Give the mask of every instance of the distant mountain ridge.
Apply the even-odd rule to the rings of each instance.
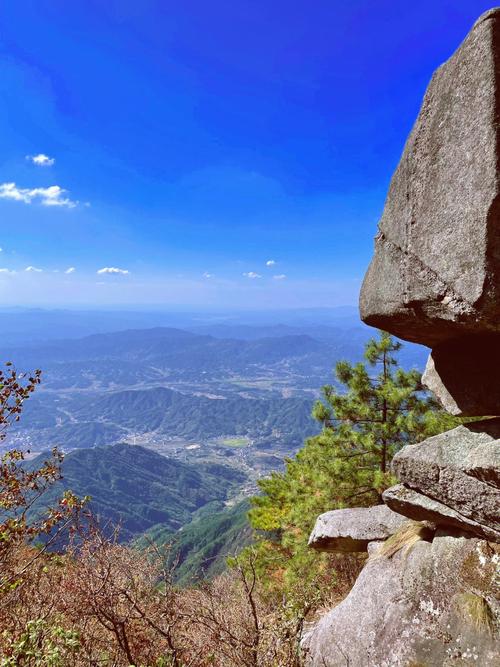
[[[1,353],[4,359],[13,360],[20,371],[42,368],[42,387],[26,404],[16,434],[28,429],[26,443],[36,451],[57,443],[66,449],[107,445],[126,439],[130,442],[135,433],[157,432],[159,436],[183,438],[202,442],[223,436],[241,435],[264,444],[275,442],[278,449],[295,449],[317,428],[310,416],[312,405],[321,386],[332,381],[332,368],[338,359],[358,360],[363,352],[358,332],[371,333],[368,328],[351,330],[351,322],[347,328],[336,331],[328,327],[318,327],[320,339],[286,326],[239,327],[240,335],[245,329],[249,338],[221,338],[175,328],[160,327],[94,334],[80,339],[70,339],[3,349]],[[402,349],[409,363],[413,361],[416,353],[423,363],[425,351],[414,346]],[[290,331],[294,334],[254,338],[257,333],[284,333]]]
[[[172,328],[154,328],[143,330],[130,330],[94,335],[79,339],[61,340],[43,344],[31,344],[20,347],[5,347],[0,350],[4,359],[13,360],[20,369],[42,368],[45,372],[44,384],[56,388],[90,388],[97,381],[101,387],[174,380],[189,380],[200,378],[200,374],[207,374],[212,377],[224,378],[236,373],[254,375],[265,367],[287,373],[291,372],[304,378],[311,377],[309,385],[317,388],[329,380],[330,369],[337,360],[344,358],[352,362],[360,358],[362,347],[360,330],[343,330],[337,333],[321,328],[322,339],[318,339],[306,333],[243,339],[214,337]],[[402,352],[403,365],[421,367],[425,360],[425,349],[407,345]],[[366,328],[362,332],[368,337],[370,330]]]
[[[157,310],[147,311],[135,309],[126,311],[114,310],[85,310],[26,308],[0,308],[0,328],[4,345],[9,346],[25,345],[31,343],[58,339],[81,338],[89,335],[135,329],[145,329],[157,327],[170,327],[197,332],[199,328],[208,328],[203,333],[211,333],[210,328],[222,326],[233,327],[265,327],[284,326],[293,327],[340,326],[344,329],[347,324],[354,324],[361,328],[357,307],[351,306],[344,307],[259,311],[224,312],[210,311],[167,311]],[[240,337],[226,332],[221,337]]]
[[[93,335],[82,339],[73,339],[0,350],[4,360],[14,360],[20,370],[43,368],[43,386],[52,389],[116,388],[120,386],[130,386],[216,379],[225,381],[237,375],[252,377],[267,373],[308,377],[312,371],[322,379],[318,381],[305,380],[314,387],[326,381],[332,355],[331,345],[305,335],[264,338],[255,340],[221,339],[170,328],[158,328]]]
[[[57,340],[46,344],[32,344],[18,348],[7,348],[3,353],[13,358],[23,359],[24,363],[42,359],[49,362],[81,361],[86,360],[111,359],[151,361],[159,360],[183,367],[187,364],[186,353],[192,355],[192,364],[207,362],[207,356],[212,360],[212,364],[223,361],[224,357],[231,360],[239,358],[254,364],[269,355],[275,360],[294,355],[299,356],[312,352],[325,351],[325,344],[304,334],[262,338],[247,340],[227,338],[222,339],[171,328],[155,328],[143,330],[128,330],[88,336],[80,339]]]

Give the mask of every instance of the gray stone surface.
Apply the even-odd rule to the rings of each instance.
[[[408,487],[403,484],[399,484],[384,491],[383,498],[388,507],[394,511],[416,521],[427,521],[443,527],[454,527],[478,536],[500,543],[500,527],[497,520],[493,525],[486,525],[462,514],[445,504]]]
[[[500,606],[497,580],[500,561],[500,287],[500,7],[483,14],[454,55],[435,72],[426,92],[420,112],[393,177],[375,241],[375,252],[359,295],[362,320],[408,340],[433,348],[423,380],[451,414],[498,417],[455,429],[402,449],[393,460],[393,470],[402,483],[384,492],[383,497],[389,508],[409,519],[428,522],[425,531],[411,523],[395,533],[386,549],[375,534],[375,524],[344,521],[333,512],[320,517],[311,537],[312,546],[345,551],[363,546],[369,551],[368,561],[347,598],[306,629],[303,644],[309,667],[443,667],[480,665],[490,667],[499,665]]]
[[[420,113],[405,146],[401,160],[392,179],[375,242],[375,254],[364,281],[360,297],[361,316],[366,323],[382,328],[405,339],[434,347],[444,341],[475,333],[500,332],[500,151],[500,65],[500,8],[482,15],[458,50],[434,74],[426,92]]]
[[[424,384],[433,392],[446,410],[453,415],[478,416],[487,416],[500,415],[500,335],[477,335],[446,342],[431,351],[422,380]]]
[[[500,532],[500,418],[460,426],[447,432],[432,437],[420,443],[406,446],[395,455],[392,464],[392,470],[399,480],[407,486],[445,505],[462,517]]]
[[[368,508],[351,508],[329,511],[319,516],[309,539],[309,546],[321,551],[338,552],[356,552],[367,551],[369,542],[385,539],[394,533],[405,521],[405,517],[395,513],[385,505],[379,505]]]
[[[481,540],[437,533],[432,542],[419,541],[406,553],[400,551],[389,559],[376,553],[367,563],[347,598],[307,629],[303,641],[308,667],[408,667],[412,665],[423,667],[451,667],[456,665],[489,667],[498,666],[498,634],[499,602],[495,595],[494,577],[500,556],[500,548]],[[479,607],[486,610],[488,623],[480,623],[472,610]]]
[[[425,476],[429,474],[429,469],[423,471],[422,466],[431,466],[438,469],[434,471],[434,476],[441,470],[445,468],[453,468],[470,477],[483,481],[496,488],[500,489],[500,418],[493,418],[465,424],[427,439],[417,444],[404,446],[395,456],[392,463],[393,470],[403,481],[416,482],[423,488],[425,484],[429,484],[435,480],[426,481]]]
[[[384,543],[384,541],[380,540],[376,540],[378,541],[373,541],[368,543],[367,550],[369,556],[373,556],[381,547]]]

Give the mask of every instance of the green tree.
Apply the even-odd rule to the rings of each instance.
[[[60,626],[50,624],[44,619],[38,619],[34,621],[29,621],[19,638],[15,640],[10,637],[8,631],[3,632],[4,655],[0,655],[0,667],[64,667],[69,664],[74,664],[72,657],[79,652],[80,647],[78,633],[71,630],[67,630]]]
[[[332,558],[337,561],[335,569],[339,568],[338,558],[314,553],[307,549],[308,537],[318,514],[333,509],[355,506],[369,506],[380,503],[383,490],[394,483],[390,470],[390,463],[395,453],[404,445],[417,442],[453,426],[453,419],[439,409],[433,397],[424,392],[420,374],[415,370],[405,371],[398,367],[396,355],[402,345],[385,332],[380,332],[379,338],[370,340],[365,347],[365,363],[351,364],[342,360],[335,367],[336,384],[323,387],[323,398],[314,405],[313,415],[322,425],[322,433],[308,439],[302,450],[292,459],[287,460],[284,473],[275,473],[259,482],[262,494],[253,498],[249,516],[252,525],[262,536],[258,543],[260,572],[271,588],[287,592],[295,599],[294,606],[304,610],[322,601],[322,578],[332,583]]]

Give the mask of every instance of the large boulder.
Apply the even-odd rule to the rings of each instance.
[[[317,519],[309,540],[309,545],[319,551],[338,552],[358,552],[367,551],[369,543],[373,541],[384,540],[396,532],[405,521],[405,517],[394,512],[385,505],[379,505],[368,508],[349,508],[330,511],[320,515]]]
[[[403,546],[393,557],[384,556],[381,546],[368,561],[347,598],[306,631],[303,641],[309,667],[407,667],[413,665],[421,667],[448,666],[452,665],[491,667],[498,665],[498,624],[500,612],[494,579],[500,556],[500,547],[478,539],[437,533],[432,542],[420,540],[407,551]]]
[[[454,415],[477,416],[500,415],[500,334],[468,336],[451,341],[447,341],[434,348],[429,356],[422,381],[436,396],[447,411]]]
[[[384,329],[402,338],[434,347],[445,341],[471,334],[500,333],[500,114],[500,9],[494,9],[483,15],[476,23],[458,50],[434,74],[426,92],[420,113],[408,139],[400,162],[392,179],[375,242],[375,254],[364,281],[360,297],[361,318],[367,323]]]
[[[497,521],[497,528],[479,523],[471,518],[464,516],[454,509],[441,502],[423,494],[402,484],[399,484],[384,491],[383,498],[388,507],[410,519],[432,523],[438,526],[449,527],[455,527],[481,537],[500,543],[500,526]]]
[[[455,517],[463,519],[464,529],[466,525],[483,526],[492,539],[500,539],[500,419],[496,418],[462,426],[430,438],[418,444],[408,445],[398,452],[392,461],[392,471],[405,486],[450,509]],[[391,508],[408,516],[408,512],[403,510],[391,493],[385,492],[384,500]],[[410,497],[406,493],[405,502]],[[425,518],[421,515],[413,518]]]

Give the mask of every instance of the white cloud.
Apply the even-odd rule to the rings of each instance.
[[[38,273],[43,272],[43,270],[39,268],[37,268],[33,266],[29,266],[25,268],[25,272],[31,272]]]
[[[276,261],[271,259],[271,260],[266,261],[266,266],[269,267],[273,267],[276,263]]]
[[[71,274],[75,272],[76,270],[76,268],[74,267],[69,267],[69,268],[65,270],[65,274]]]
[[[32,156],[30,155],[26,156],[26,159],[30,161],[37,166],[48,167],[52,166],[55,162],[55,159],[48,156],[42,153]]]
[[[214,277],[214,276],[215,275],[208,272],[204,272],[202,276],[203,278],[210,279]]]
[[[64,196],[67,191],[59,186],[55,185],[44,188],[18,188],[14,182],[0,184],[0,198],[23,202],[23,203],[30,204],[35,200],[40,202],[43,206],[55,206],[62,207],[73,208],[79,203]]]
[[[257,279],[262,277],[261,275],[255,272],[251,271],[250,272],[246,272],[242,274],[244,276],[251,279]]]
[[[12,275],[16,273],[15,271],[7,269],[8,268],[0,268],[0,274],[5,274]]]
[[[272,277],[276,280],[282,280],[286,279],[287,276],[284,274],[277,274],[279,275],[275,275]]]
[[[130,273],[129,270],[119,268],[115,267],[105,267],[103,268],[98,270],[96,274],[120,274],[125,275]]]

